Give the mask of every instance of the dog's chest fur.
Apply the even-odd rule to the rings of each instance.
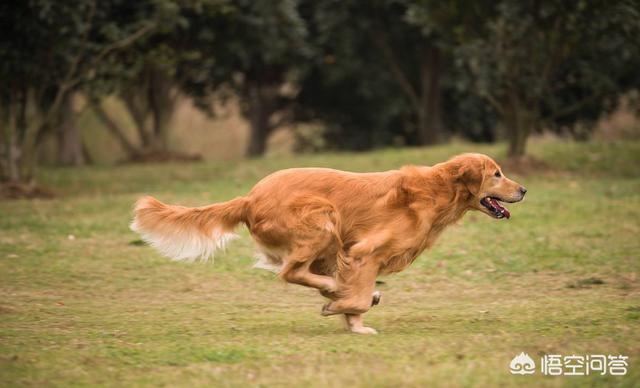
[[[396,216],[399,221],[383,225],[378,229],[366,234],[347,250],[347,255],[351,257],[366,257],[380,262],[380,273],[382,274],[402,271],[407,267],[422,253],[433,246],[446,227],[458,221],[464,215],[464,210],[451,205],[435,205],[426,202],[407,208]]]

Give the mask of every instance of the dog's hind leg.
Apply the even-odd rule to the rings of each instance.
[[[289,256],[289,259],[281,270],[279,275],[287,282],[315,288],[325,293],[334,293],[337,289],[337,283],[333,277],[315,274],[310,271],[309,268],[313,261],[312,253],[305,249],[294,253],[294,257]],[[307,261],[302,261],[303,257]]]
[[[318,260],[329,257],[336,257],[342,245],[338,233],[339,216],[330,202],[323,198],[302,196],[292,199],[288,207],[293,221],[286,226],[291,247],[287,256],[283,258],[283,266],[278,276],[288,282],[315,288],[324,293],[331,294],[337,292],[337,283],[330,273],[312,270],[312,265]]]
[[[337,290],[336,280],[328,273],[313,271],[311,267],[315,261],[328,257],[335,257],[341,245],[338,233],[339,216],[332,204],[324,198],[319,197],[298,196],[290,199],[288,203],[283,206],[278,217],[274,214],[260,215],[261,219],[254,223],[250,229],[252,236],[262,245],[270,248],[277,247],[287,253],[281,256],[282,266],[278,274],[281,278],[287,282],[315,288],[323,292],[333,293]]]

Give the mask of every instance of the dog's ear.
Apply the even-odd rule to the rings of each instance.
[[[450,174],[455,178],[456,182],[462,185],[474,196],[478,196],[483,183],[485,166],[484,160],[476,157],[464,155],[455,159],[449,170]]]
[[[484,163],[479,163],[478,162],[471,164],[467,164],[463,166],[462,173],[462,180],[471,194],[477,197],[479,193],[482,186],[484,175]]]

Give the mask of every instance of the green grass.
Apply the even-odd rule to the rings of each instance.
[[[553,386],[638,386],[640,382],[640,150],[640,142],[608,143],[536,142],[531,145],[531,153],[545,160],[555,170],[526,176],[512,176],[528,187],[527,201],[511,206],[512,220],[498,221],[473,213],[446,232],[434,249],[425,253],[405,272],[384,278],[383,302],[365,315],[366,322],[380,331],[376,337],[347,334],[337,317],[323,318],[318,314],[323,301],[315,291],[279,282],[271,273],[251,269],[253,248],[245,230],[224,254],[217,255],[215,265],[172,263],[136,241],[138,237],[127,229],[133,201],[142,194],[152,194],[164,201],[189,205],[202,205],[244,194],[259,178],[275,170],[292,166],[328,166],[357,171],[385,170],[405,164],[432,164],[462,151],[484,152],[501,159],[504,147],[456,144],[432,148],[375,151],[371,153],[278,157],[242,162],[109,167],[100,166],[77,169],[42,168],[40,182],[58,189],[59,197],[53,200],[9,201],[0,202],[0,386],[88,386],[92,385],[205,386],[285,385],[296,386],[514,386],[523,384]],[[628,376],[549,377],[541,376],[512,376],[508,371],[509,360],[524,350],[537,361],[542,354],[620,354],[630,356]]]

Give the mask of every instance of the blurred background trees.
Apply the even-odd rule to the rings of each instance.
[[[302,66],[313,56],[307,38],[307,26],[299,12],[299,3],[293,0],[265,1],[238,0],[231,2],[203,2],[197,7],[190,7],[185,15],[190,24],[183,31],[186,48],[192,55],[184,63],[184,74],[196,75],[184,78],[183,91],[195,99],[199,106],[207,108],[211,96],[232,94],[239,98],[241,111],[250,126],[250,134],[246,152],[246,156],[259,156],[265,152],[267,139],[274,129],[292,118],[290,110],[294,92]]]
[[[188,124],[174,118],[182,100],[211,117],[221,116],[219,107],[233,103],[248,126],[245,156],[263,155],[277,128],[290,128],[300,150],[335,149],[361,150],[381,146],[426,145],[447,141],[455,135],[473,141],[507,141],[509,157],[518,158],[526,153],[526,141],[531,133],[551,131],[581,139],[588,138],[597,121],[624,101],[628,106],[640,83],[639,2],[629,0],[603,1],[496,1],[376,0],[371,2],[287,0],[156,0],[133,2],[123,0],[81,1],[28,0],[0,5],[0,19],[6,30],[0,42],[0,125],[2,129],[0,175],[3,182],[29,182],[47,142],[55,144],[55,162],[77,166],[93,160],[84,140],[99,127],[118,144],[128,161],[167,160],[186,157],[173,140],[173,133],[191,131]],[[95,126],[79,125],[78,117],[90,115]],[[124,110],[110,110],[108,102],[116,100]],[[224,147],[228,137],[218,134],[214,141]]]
[[[502,122],[510,156],[519,157],[525,153],[526,140],[532,131],[547,129],[559,131],[566,127],[570,132],[579,125],[591,127],[603,112],[613,108],[620,95],[638,87],[638,74],[637,67],[640,53],[637,39],[633,39],[640,31],[638,3],[619,1],[610,2],[600,1],[506,1],[496,3],[493,12],[487,16],[483,31],[470,39],[468,43],[458,47],[460,60],[470,72],[474,91],[490,103]]]
[[[60,162],[67,164],[82,164],[86,160],[75,120],[72,103],[75,95],[90,88],[96,75],[107,62],[109,56],[131,45],[138,39],[151,32],[155,26],[153,20],[128,20],[130,15],[126,13],[126,2],[70,1],[60,4],[53,1],[35,0],[13,4],[2,3],[0,13],[2,24],[6,29],[0,48],[0,78],[2,86],[0,97],[0,116],[2,127],[2,152],[1,175],[3,180],[17,182],[27,182],[32,179],[39,145],[47,132],[56,133]]]

